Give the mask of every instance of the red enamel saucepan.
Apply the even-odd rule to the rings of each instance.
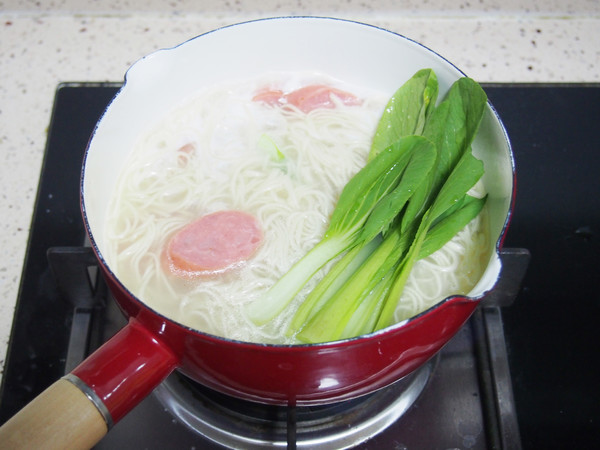
[[[106,279],[115,298],[130,322],[127,326],[62,380],[58,381],[0,429],[0,446],[36,448],[90,447],[175,369],[209,387],[244,399],[273,404],[318,404],[353,398],[389,385],[420,367],[448,342],[470,316],[483,296],[494,287],[502,267],[498,253],[509,218],[514,194],[514,166],[510,145],[503,127],[493,108],[489,105],[473,148],[476,155],[484,161],[486,173],[483,180],[489,196],[491,255],[483,275],[468,297],[450,297],[412,319],[366,336],[323,344],[291,346],[255,344],[224,339],[190,329],[158,313],[128,291],[104,259],[103,219],[121,166],[142,130],[175,104],[198,89],[229,78],[252,77],[271,70],[315,70],[357,85],[363,85],[392,93],[419,69],[432,68],[437,74],[442,95],[462,73],[439,55],[408,39],[382,29],[354,22],[325,18],[280,18],[249,22],[212,31],[172,49],[155,52],[135,64],[127,73],[125,84],[99,122],[86,152],[82,180],[82,209],[86,228]]]

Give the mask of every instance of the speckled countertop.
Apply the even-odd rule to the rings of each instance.
[[[106,1],[60,0],[44,2],[29,0],[0,0],[0,364],[2,368],[12,322],[52,105],[57,84],[66,81],[121,81],[127,68],[139,58],[157,49],[172,46],[217,27],[250,19],[288,15],[310,15],[340,17],[378,25],[409,37],[437,51],[479,82],[600,82],[600,3],[596,0],[550,0],[543,2],[528,0],[407,0],[403,1],[385,0],[259,0],[249,1],[189,0],[164,2],[157,0],[116,0]]]

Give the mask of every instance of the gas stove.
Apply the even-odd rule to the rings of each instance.
[[[425,448],[516,449],[539,443],[530,422],[527,390],[536,384],[523,371],[524,358],[519,348],[524,310],[527,314],[529,298],[541,281],[524,275],[529,263],[529,245],[540,247],[519,215],[520,189],[514,217],[505,245],[502,257],[505,266],[499,286],[440,353],[415,373],[380,391],[353,400],[315,407],[275,407],[239,400],[211,390],[175,372],[147,398],[111,430],[96,448],[162,449],[169,448],[379,448],[419,449]],[[66,83],[58,86],[9,350],[6,361],[0,401],[0,423],[5,421],[37,394],[68,371],[122,327],[125,321],[98,273],[93,254],[86,245],[79,207],[79,177],[83,152],[94,125],[120,85],[115,83]],[[529,169],[528,145],[535,144],[536,128],[522,129],[521,117],[532,117],[544,110],[538,99],[557,102],[556,93],[571,98],[585,92],[600,96],[598,89],[591,87],[490,85],[485,88],[508,128],[517,161],[517,178],[527,180],[529,173],[519,171],[520,158]],[[575,231],[572,244],[587,255],[589,248],[579,248],[582,240],[590,241],[592,250],[599,247],[593,233],[597,220]],[[523,104],[523,95],[533,95],[536,101]],[[526,208],[521,218],[530,214]]]

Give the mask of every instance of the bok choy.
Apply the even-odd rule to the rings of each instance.
[[[376,130],[367,164],[347,183],[340,196],[323,239],[299,261],[260,299],[248,305],[247,312],[251,320],[260,325],[267,323],[284,310],[308,281],[329,261],[340,256],[295,312],[287,334],[305,342],[323,342],[364,334],[390,325],[399,299],[409,274],[416,261],[436,251],[479,214],[486,201],[467,194],[484,174],[483,163],[472,155],[471,144],[477,133],[488,98],[479,85],[465,76],[454,83],[442,101],[437,106],[438,86],[435,74],[431,69],[422,69],[398,89],[388,103]]]
[[[411,159],[412,155],[422,147],[433,147],[429,141],[418,135],[394,143],[381,152],[346,184],[334,209],[329,226],[322,240],[289,270],[260,300],[249,305],[246,311],[251,320],[260,325],[266,323],[280,313],[317,271],[333,258],[356,244],[364,223],[380,200],[395,188]]]

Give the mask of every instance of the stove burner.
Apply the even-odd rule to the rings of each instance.
[[[416,371],[395,383],[374,393],[350,400],[325,405],[293,407],[266,405],[239,399],[211,390],[178,373],[173,374],[154,391],[154,395],[173,416],[192,430],[215,442],[228,448],[260,449],[269,446],[295,448],[326,449],[339,449],[353,447],[379,433],[398,420],[418,398],[429,380],[437,363],[437,356]]]

